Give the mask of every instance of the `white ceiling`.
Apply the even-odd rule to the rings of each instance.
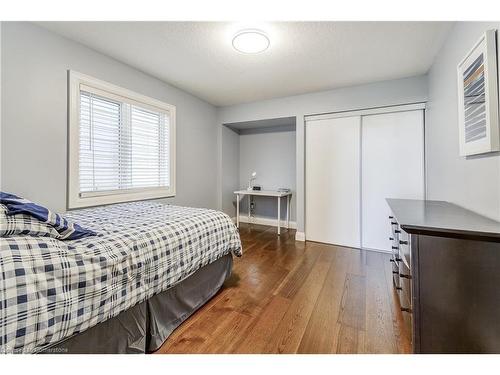
[[[90,47],[193,94],[217,106],[223,106],[245,102],[304,93],[423,74],[428,71],[452,24],[448,22],[277,22],[250,24],[222,22],[40,22],[39,25]],[[231,45],[232,36],[239,30],[247,27],[258,28],[270,35],[271,45],[267,51],[256,55],[246,55],[236,52]]]

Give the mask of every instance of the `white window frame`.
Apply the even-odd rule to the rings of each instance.
[[[84,74],[69,70],[68,107],[69,111],[68,128],[68,170],[67,205],[69,209],[141,200],[174,197],[176,193],[176,167],[176,146],[176,107],[174,106]],[[80,133],[79,129],[80,115],[80,89],[82,85],[104,93],[106,97],[118,96],[121,100],[125,97],[128,102],[158,111],[169,112],[169,130],[170,134],[169,141],[170,146],[169,161],[169,174],[170,187],[139,188],[106,192],[88,192],[80,194],[79,164],[80,144]]]

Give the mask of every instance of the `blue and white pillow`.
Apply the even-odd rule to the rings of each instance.
[[[12,194],[0,192],[0,204],[6,207],[6,217],[22,215],[23,228],[21,231],[28,231],[31,236],[38,230],[41,230],[42,235],[50,236],[62,240],[73,240],[89,236],[97,235],[93,231],[83,228],[79,225],[69,221],[59,214],[53,212],[44,207],[34,203],[26,199],[18,197]],[[6,233],[17,232],[20,228],[15,228],[16,223],[19,224],[17,220],[11,220],[9,224],[7,219],[6,228]],[[28,218],[36,219],[39,222],[29,223]],[[54,231],[46,230],[47,226],[53,229]],[[30,225],[33,227],[30,230]],[[40,223],[46,225],[39,225]]]
[[[59,238],[60,236],[58,232],[53,227],[30,216],[22,214],[16,215],[7,215],[7,207],[0,203],[0,237],[7,237],[23,235],[30,236]]]

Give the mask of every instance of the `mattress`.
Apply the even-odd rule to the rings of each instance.
[[[52,238],[23,236],[0,238],[0,351],[7,353],[33,353],[41,351],[66,338],[82,332],[123,312],[180,283],[201,268],[212,263],[228,254],[241,255],[241,242],[236,228],[229,217],[223,213],[213,210],[166,205],[158,202],[135,202],[73,211],[64,216],[97,233],[97,236],[71,241],[60,241]]]

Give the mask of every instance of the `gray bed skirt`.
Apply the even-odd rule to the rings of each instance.
[[[42,353],[104,354],[125,353],[144,353],[156,351],[175,329],[185,320],[218,292],[227,278],[231,275],[232,265],[232,255],[229,254],[200,269],[189,277],[173,287],[121,313],[115,317],[101,323],[83,332],[68,338],[46,349]]]

